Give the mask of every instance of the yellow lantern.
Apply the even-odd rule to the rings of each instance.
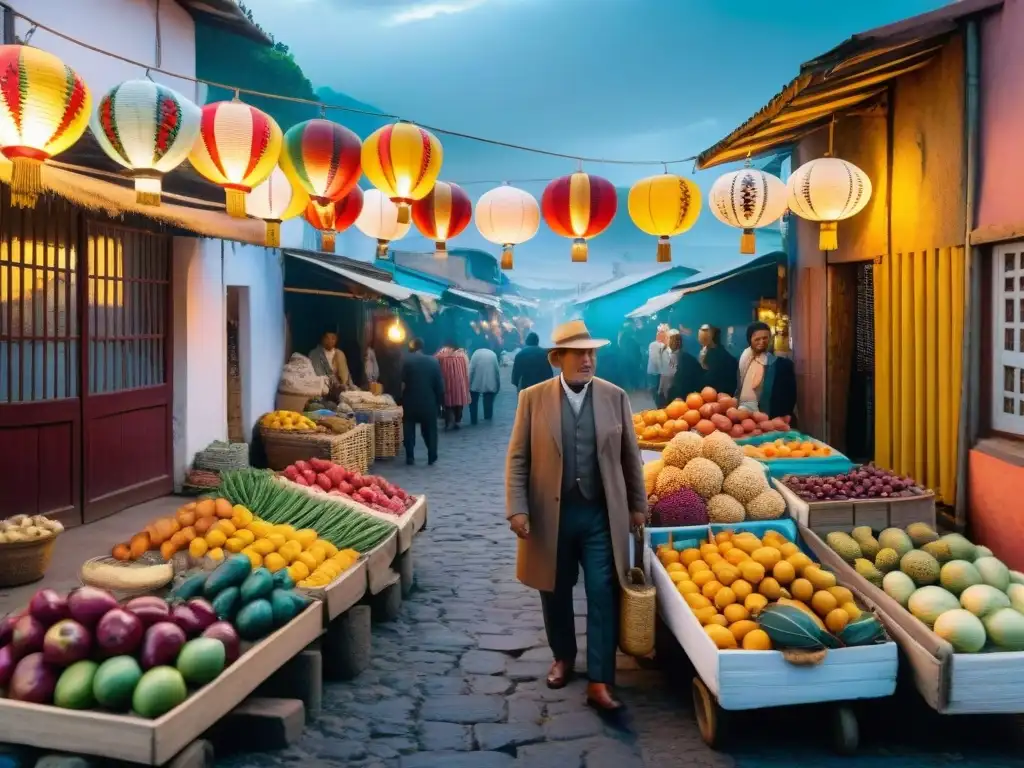
[[[628,212],[635,225],[644,233],[658,237],[656,261],[662,263],[671,262],[671,244],[669,238],[683,233],[690,229],[698,219],[701,206],[701,191],[693,181],[677,175],[665,173],[640,180],[633,185],[628,196]]]
[[[281,222],[295,217],[304,212],[309,201],[309,197],[304,190],[292,186],[284,172],[279,166],[275,166],[269,177],[250,192],[245,199],[246,211],[249,216],[266,221],[265,245],[269,247],[280,247]]]
[[[373,185],[398,206],[398,224],[408,224],[411,219],[411,203],[426,196],[434,186],[441,169],[443,154],[442,145],[432,133],[411,123],[401,122],[379,128],[363,142],[361,155],[362,171]]]
[[[12,162],[11,201],[15,206],[32,208],[42,188],[41,167],[46,160],[70,148],[82,135],[88,125],[91,112],[91,93],[81,77],[50,52],[23,45],[0,45],[0,152]]]
[[[866,173],[852,163],[836,158],[828,156],[812,160],[796,169],[787,181],[789,210],[806,220],[820,222],[819,248],[825,252],[838,249],[837,222],[854,216],[865,208],[871,198],[872,184]]]
[[[724,174],[715,181],[709,193],[709,206],[714,216],[720,221],[730,226],[742,229],[740,254],[754,254],[756,245],[754,229],[770,225],[782,216],[787,206],[787,192],[785,184],[775,176],[748,166],[740,170]]]
[[[408,233],[411,224],[408,220],[403,223],[399,221],[399,208],[382,192],[373,188],[363,193],[363,205],[354,225],[365,235],[377,240],[377,258],[386,259],[389,243],[402,238]]]
[[[475,223],[482,236],[489,241],[502,246],[501,268],[505,270],[513,269],[513,252],[514,246],[530,240],[539,230],[541,214],[538,202],[530,193],[507,184],[484,193],[478,201],[475,211]]]

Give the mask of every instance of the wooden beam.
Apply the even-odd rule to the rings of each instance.
[[[365,298],[355,294],[342,292],[312,289],[308,289],[289,287],[285,287],[284,290],[287,293],[330,296],[340,298],[360,299]]]

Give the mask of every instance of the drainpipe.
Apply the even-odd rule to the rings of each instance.
[[[978,401],[972,394],[980,391],[980,342],[981,322],[980,299],[982,290],[978,248],[971,246],[970,239],[975,222],[976,195],[978,186],[980,101],[980,43],[978,21],[970,18],[965,25],[965,146],[964,158],[965,200],[965,246],[964,327],[962,343],[962,373],[957,454],[955,519],[958,530],[964,530],[967,525],[969,451],[978,437],[979,410]]]

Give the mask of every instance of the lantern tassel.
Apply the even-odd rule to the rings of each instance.
[[[397,220],[398,224],[406,224],[410,222],[411,218],[411,209],[408,203],[404,202],[399,202],[397,205],[398,209]]]
[[[444,260],[448,258],[446,242],[442,241],[435,241],[435,249],[434,258],[438,260]]]
[[[281,221],[266,221],[265,245],[269,247],[279,247],[281,243]]]
[[[755,247],[756,243],[754,230],[750,228],[744,228],[742,231],[740,246],[740,254],[751,255],[755,253]]]
[[[587,262],[588,252],[588,246],[586,240],[582,238],[577,238],[573,240],[571,251],[571,261],[574,263],[583,263]]]
[[[513,244],[505,244],[503,248],[501,259],[501,269],[506,270],[511,270],[514,268],[513,253]]]
[[[388,249],[389,241],[378,238],[377,242],[376,255],[378,259],[387,260],[388,256]]]
[[[821,222],[819,236],[819,249],[823,251],[832,251],[837,250],[838,246],[837,229],[837,222],[834,221],[830,222]]]
[[[12,157],[13,166],[11,180],[11,204],[17,207],[31,208],[35,206],[38,195],[43,191],[41,176],[42,160],[31,157]]]
[[[336,234],[334,231],[321,231],[321,250],[328,253],[335,253]]]
[[[658,241],[657,248],[656,263],[667,263],[671,262],[671,244],[669,238],[665,236],[661,236]]]
[[[229,216],[237,218],[246,218],[245,201],[245,197],[246,193],[237,189],[226,189],[226,210]]]

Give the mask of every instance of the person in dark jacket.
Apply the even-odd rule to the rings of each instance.
[[[423,353],[423,341],[417,337],[409,343],[409,351],[402,363],[402,395],[404,440],[407,464],[413,464],[417,424],[428,452],[428,464],[433,465],[438,459],[438,414],[444,402],[444,384],[440,364],[436,359]]]
[[[740,407],[765,413],[771,418],[793,415],[797,399],[797,389],[794,364],[790,359],[775,356],[772,352],[772,335],[770,327],[762,322],[755,322],[748,327],[746,336],[748,344],[739,361],[736,394]]]
[[[738,372],[738,361],[728,350],[721,346],[720,331],[717,327],[705,324],[698,330],[698,340],[702,347],[700,362],[704,370],[704,386],[710,386],[720,393],[732,393],[736,387]]]
[[[697,358],[680,346],[677,353],[675,369],[667,397],[662,404],[662,407],[673,400],[686,398],[688,394],[701,391],[704,385],[705,377],[705,372]]]
[[[526,337],[524,346],[519,352],[514,359],[511,376],[512,383],[519,391],[552,378],[554,374],[549,362],[546,350],[539,347],[539,336],[531,331]]]

